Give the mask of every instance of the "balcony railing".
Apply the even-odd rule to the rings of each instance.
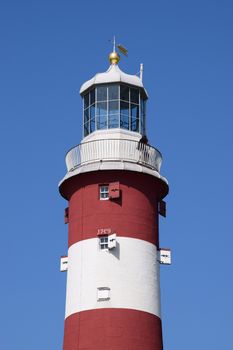
[[[153,147],[143,143],[135,141],[124,139],[101,139],[80,144],[76,146],[69,151],[66,156],[66,164],[68,172],[72,171],[80,166],[91,163],[102,161],[123,161],[140,164],[144,166],[148,167],[159,172],[161,167],[162,157],[161,153]]]

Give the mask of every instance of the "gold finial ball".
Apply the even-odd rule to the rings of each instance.
[[[112,52],[111,54],[110,52],[109,59],[110,63],[112,64],[116,64],[120,61],[120,57],[118,53],[116,52]]]

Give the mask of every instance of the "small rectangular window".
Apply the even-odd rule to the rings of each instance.
[[[116,233],[114,233],[110,235],[103,235],[99,237],[99,241],[100,249],[103,250],[110,250],[116,248],[117,244],[116,239]]]
[[[97,301],[105,301],[110,300],[110,288],[108,287],[100,287],[98,288],[97,289]]]
[[[104,235],[99,238],[100,249],[103,250],[108,249],[108,235]]]
[[[108,200],[109,198],[109,186],[107,185],[100,185],[99,188],[99,196],[100,200]]]

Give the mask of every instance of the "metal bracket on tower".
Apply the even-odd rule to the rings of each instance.
[[[61,256],[60,261],[60,272],[64,272],[68,270],[68,256]]]
[[[171,265],[171,250],[167,248],[160,248],[159,253],[159,260],[160,264]]]
[[[158,211],[161,216],[166,217],[166,202],[162,200],[158,203]]]

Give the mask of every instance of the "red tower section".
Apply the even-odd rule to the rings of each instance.
[[[115,52],[110,55],[110,66],[107,72],[99,74],[84,84],[80,92],[84,102],[83,109],[83,123],[84,137],[81,144],[71,149],[66,156],[67,174],[60,184],[60,193],[70,203],[65,213],[68,226],[68,265],[64,343],[63,350],[117,350],[121,349],[162,350],[162,337],[160,307],[160,294],[159,271],[161,259],[159,240],[158,218],[164,204],[162,200],[168,192],[167,180],[160,175],[161,156],[160,152],[148,144],[145,127],[146,117],[145,108],[147,97],[141,78],[123,73],[118,66],[119,56]]]

